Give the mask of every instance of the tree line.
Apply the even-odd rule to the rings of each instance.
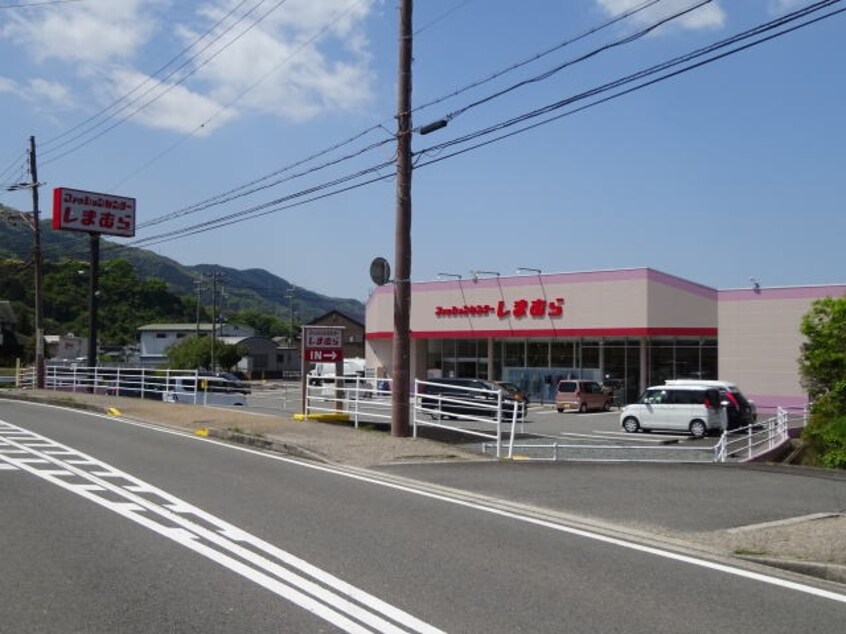
[[[132,264],[125,260],[116,259],[102,262],[100,268],[98,306],[98,342],[102,349],[119,348],[137,343],[137,327],[152,323],[194,323],[198,316],[197,300],[194,296],[174,294],[163,280],[155,278],[140,279]],[[89,262],[76,259],[46,260],[43,265],[42,319],[45,335],[62,335],[70,333],[83,337],[88,335]],[[0,356],[0,364],[14,363],[15,357],[22,357],[26,363],[34,357],[35,307],[34,273],[32,264],[18,259],[0,260],[0,300],[9,300],[17,318],[14,330],[26,340],[22,346],[8,340]],[[289,321],[250,308],[225,316],[227,322],[251,326],[261,337],[290,336],[291,326]],[[199,321],[211,322],[211,307],[200,305]]]

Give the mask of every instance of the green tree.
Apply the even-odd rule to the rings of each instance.
[[[249,326],[254,329],[257,335],[271,338],[275,336],[280,336],[288,332],[290,329],[288,322],[270,314],[253,309],[246,309],[237,312],[229,318],[229,322],[236,324],[241,324]]]
[[[208,369],[212,367],[211,356],[211,347],[212,339],[208,336],[195,337],[190,336],[170,346],[166,351],[170,368],[182,369]],[[230,345],[216,339],[215,344],[215,356],[218,366],[226,370],[230,370],[244,357],[250,352],[244,345]]]
[[[814,301],[810,310],[802,319],[800,330],[806,338],[799,362],[802,384],[807,390],[813,402],[810,422],[803,435],[809,447],[809,460],[823,466],[837,468],[846,468],[846,298],[829,298]]]

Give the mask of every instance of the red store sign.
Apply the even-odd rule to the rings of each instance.
[[[131,237],[135,236],[135,221],[136,203],[135,199],[107,194],[75,190],[67,188],[55,188],[54,192],[52,225],[54,229],[67,230]]]
[[[565,298],[557,298],[551,301],[541,298],[530,300],[520,297],[509,304],[502,300],[498,301],[496,307],[489,304],[479,305],[449,306],[435,306],[435,317],[486,317],[494,314],[501,319],[512,317],[519,319],[529,317],[537,319],[546,318],[559,318],[563,315]]]

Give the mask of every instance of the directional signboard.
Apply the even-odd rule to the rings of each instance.
[[[315,327],[311,326],[304,329],[304,357],[307,362],[330,362],[339,363],[343,362],[343,328],[323,327]]]

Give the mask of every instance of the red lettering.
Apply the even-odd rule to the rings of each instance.
[[[549,302],[549,307],[548,315],[551,317],[560,317],[563,313],[564,298],[557,298],[553,301]]]
[[[533,317],[544,317],[546,312],[547,305],[545,299],[536,299],[531,302],[529,309],[529,314]]]
[[[524,299],[519,299],[514,301],[513,308],[513,313],[515,317],[521,318],[526,316],[528,307],[528,301]]]

